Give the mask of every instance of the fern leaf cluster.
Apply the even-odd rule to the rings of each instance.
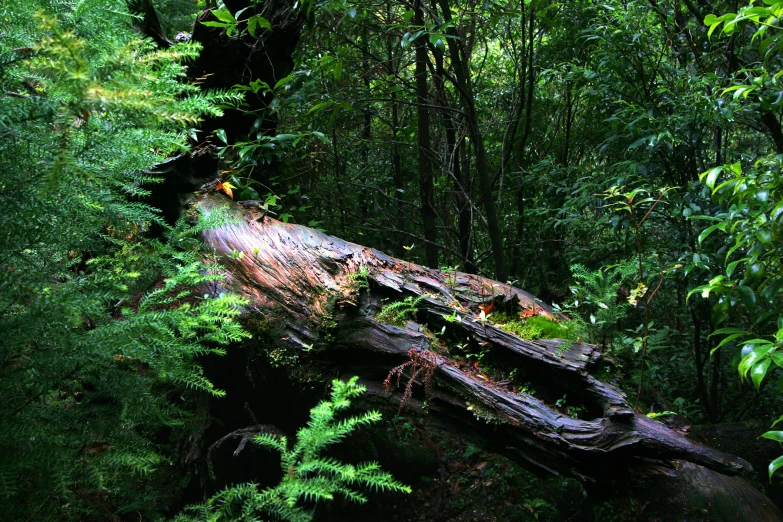
[[[357,383],[358,378],[354,377],[347,382],[333,380],[331,400],[323,401],[311,410],[309,423],[297,432],[296,443],[290,448],[286,437],[264,433],[255,437],[254,441],[262,447],[279,452],[281,456],[282,479],[276,487],[260,490],[253,484],[242,484],[227,488],[201,505],[189,507],[175,522],[190,522],[210,520],[261,520],[262,513],[275,520],[294,522],[308,522],[313,519],[312,510],[306,507],[314,503],[333,500],[338,494],[354,502],[363,503],[368,500],[358,487],[379,491],[410,492],[410,488],[397,481],[374,462],[352,465],[322,456],[329,446],[339,442],[356,429],[381,421],[381,414],[375,411],[340,419],[338,414],[350,407],[352,399],[367,391]]]
[[[579,264],[571,266],[576,285],[570,289],[575,299],[572,306],[584,316],[589,317],[589,323],[584,321],[584,326],[590,337],[590,341],[607,345],[611,345],[618,333],[618,323],[626,317],[630,309],[627,301],[621,294],[621,289],[631,285],[636,268],[630,261],[622,264],[612,266],[592,271]]]
[[[11,0],[0,3],[3,28],[0,38],[0,324],[0,453],[0,518],[11,520],[102,520],[135,512],[133,518],[157,519],[176,481],[166,474],[173,456],[161,435],[187,422],[188,388],[221,395],[205,377],[196,359],[206,353],[222,353],[221,346],[247,336],[234,321],[243,303],[237,296],[211,294],[218,270],[203,263],[194,234],[183,222],[157,241],[146,237],[152,223],[165,228],[158,210],[139,201],[159,178],[148,173],[153,166],[187,147],[187,140],[202,115],[218,115],[221,104],[239,101],[230,93],[201,93],[183,81],[183,62],[194,58],[199,50],[196,44],[184,44],[162,52],[134,32],[124,1]]]
[[[396,301],[387,305],[378,313],[378,320],[400,325],[408,318],[416,315],[418,311],[418,304],[428,296],[427,294],[415,297],[409,296],[400,301]]]

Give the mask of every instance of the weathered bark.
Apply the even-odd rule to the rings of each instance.
[[[151,0],[127,0],[127,5],[130,12],[140,17],[133,20],[133,24],[137,31],[151,38],[159,47],[164,48],[172,47],[173,43],[165,34],[161,27],[159,19]]]
[[[495,308],[554,317],[551,309],[524,291],[484,278],[459,272],[453,276],[386,256],[382,252],[343,241],[306,227],[278,222],[212,193],[199,196],[195,206],[208,214],[224,207],[237,222],[204,232],[203,240],[220,256],[228,271],[223,286],[248,297],[247,314],[255,335],[263,335],[264,346],[291,349],[303,359],[324,371],[360,375],[378,400],[391,400],[380,384],[391,368],[412,359],[431,363],[435,389],[427,401],[429,414],[477,430],[498,443],[498,450],[531,468],[553,473],[575,475],[586,481],[602,481],[631,465],[638,466],[638,458],[681,459],[727,474],[738,474],[750,466],[743,460],[696,443],[656,421],[633,412],[622,392],[592,376],[602,363],[598,347],[577,342],[563,349],[561,340],[524,340],[477,318],[478,305],[492,303]],[[498,366],[516,367],[536,388],[537,396],[515,392],[508,382],[496,382],[479,367],[458,364],[449,355],[450,345],[459,340],[486,349]],[[377,319],[385,297],[399,300],[407,295],[420,297],[416,318],[403,326],[388,325]],[[586,420],[570,418],[546,403],[548,398],[558,399],[567,393],[587,411]],[[370,290],[361,292],[355,275],[366,269]],[[442,339],[435,339],[429,331],[437,331],[446,326]],[[428,371],[426,367],[419,375],[426,381]],[[462,318],[449,323],[445,317]]]

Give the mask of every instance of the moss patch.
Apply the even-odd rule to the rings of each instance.
[[[561,323],[544,316],[537,315],[524,319],[513,318],[503,314],[495,315],[490,315],[489,320],[492,324],[506,331],[514,334],[521,338],[533,340],[538,339],[565,339],[576,340],[576,334],[569,323]]]

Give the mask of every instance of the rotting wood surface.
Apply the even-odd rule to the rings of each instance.
[[[309,228],[264,217],[258,209],[243,207],[216,193],[198,195],[194,206],[207,214],[224,208],[234,222],[203,233],[204,242],[216,252],[228,273],[221,285],[248,298],[247,313],[274,319],[274,328],[265,336],[329,366],[329,360],[344,375],[360,374],[376,401],[399,400],[401,392],[387,393],[380,384],[390,369],[408,360],[410,349],[432,352],[438,368],[434,373],[435,390],[427,400],[429,416],[483,434],[509,457],[539,471],[573,475],[590,482],[648,459],[685,460],[731,476],[751,468],[743,459],[698,444],[661,423],[634,412],[622,391],[593,377],[602,360],[597,346],[577,342],[558,353],[559,341],[524,340],[476,317],[479,304],[490,304],[555,317],[551,308],[520,289],[478,276],[429,269]],[[577,420],[556,410],[539,397],[517,391],[487,376],[478,366],[460,364],[447,355],[434,353],[432,331],[438,330],[445,324],[452,338],[465,338],[523,370],[545,388],[543,395],[579,397],[590,418]],[[399,300],[407,296],[420,296],[416,318],[400,326],[381,323],[376,317],[386,299]],[[357,290],[356,274],[365,269],[370,290]],[[443,316],[460,317],[447,323]]]

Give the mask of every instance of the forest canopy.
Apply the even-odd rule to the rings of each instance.
[[[0,3],[0,395],[0,510],[11,520],[242,519],[243,509],[287,520],[329,519],[321,504],[338,497],[365,502],[365,490],[401,495],[412,490],[373,462],[348,464],[318,452],[381,420],[379,412],[344,412],[367,389],[354,380],[340,379],[301,380],[312,399],[302,411],[312,413],[284,437],[273,430],[255,436],[256,445],[282,454],[284,476],[278,487],[247,484],[196,485],[190,451],[216,414],[203,405],[226,396],[219,363],[256,334],[242,315],[248,308],[247,297],[225,290],[226,262],[203,243],[204,233],[235,221],[230,212],[198,213],[187,193],[214,191],[285,223],[301,224],[438,271],[455,290],[459,274],[489,277],[527,291],[553,306],[548,318],[507,318],[488,301],[477,315],[482,324],[501,324],[519,338],[595,344],[613,363],[601,380],[618,385],[638,413],[678,419],[689,426],[758,421],[761,446],[774,455],[763,459],[764,484],[777,486],[783,409],[783,122],[782,2],[709,2],[704,0],[502,1],[224,0],[11,0]],[[588,508],[558,507],[555,494],[527,492],[497,520],[598,518],[615,508],[597,500]],[[389,305],[379,319],[399,328],[416,315],[418,300]],[[567,417],[588,415],[573,396],[562,396],[553,408]],[[484,350],[463,350],[462,359],[478,368],[492,358]],[[416,431],[401,417],[385,416],[382,425]],[[520,395],[535,395],[531,384],[506,376]],[[358,292],[371,289],[366,271],[352,277]],[[278,369],[284,356],[270,346],[267,364]]]

